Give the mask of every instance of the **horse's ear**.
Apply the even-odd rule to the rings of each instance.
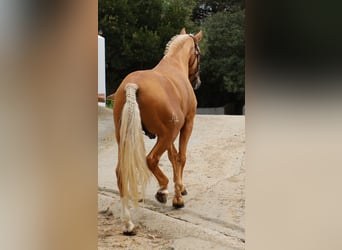
[[[199,41],[202,39],[203,33],[201,29],[195,36],[196,40]]]
[[[186,34],[186,32],[185,28],[182,28],[181,32],[180,30],[180,34]]]

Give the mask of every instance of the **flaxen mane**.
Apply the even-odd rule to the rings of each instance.
[[[167,55],[168,53],[172,53],[172,51],[176,50],[179,46],[187,37],[187,35],[174,35],[167,44],[164,53],[164,55]]]

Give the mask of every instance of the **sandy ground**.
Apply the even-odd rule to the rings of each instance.
[[[98,228],[98,248],[103,250],[108,249],[173,249],[171,246],[172,240],[167,238],[159,231],[150,229],[142,223],[137,222],[136,225],[138,232],[136,236],[126,236],[122,234],[122,225],[119,217],[113,214],[113,212],[110,208],[110,206],[113,202],[118,203],[119,201],[118,197],[113,196],[110,192],[100,191],[99,198]],[[115,213],[119,213],[118,209]]]
[[[184,196],[185,208],[176,210],[172,208],[173,187],[172,178],[172,167],[165,153],[162,157],[160,163],[161,168],[170,180],[168,202],[164,205],[155,201],[154,195],[158,187],[156,180],[152,179],[147,189],[145,202],[137,209],[131,209],[133,220],[138,227],[138,233],[135,237],[123,236],[122,231],[122,225],[119,218],[120,214],[120,206],[114,170],[116,165],[117,153],[117,147],[113,132],[112,110],[99,106],[98,123],[98,184],[99,188],[98,241],[99,249],[244,249],[245,239],[244,221],[245,191],[245,141],[244,116],[196,115],[194,129],[188,147],[187,163],[184,172],[184,183],[187,187],[188,195]],[[145,142],[148,152],[153,146],[156,140],[151,140],[145,137]]]

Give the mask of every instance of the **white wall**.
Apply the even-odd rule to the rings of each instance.
[[[103,36],[98,35],[98,94],[105,94],[106,97],[105,80],[105,40]]]

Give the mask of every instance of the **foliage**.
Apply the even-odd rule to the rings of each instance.
[[[99,28],[106,39],[106,87],[108,96],[114,92],[124,77],[129,73],[135,70],[153,68],[162,58],[165,46],[172,36],[178,33],[182,27],[186,27],[187,31],[195,33],[201,29],[204,31],[204,37],[200,44],[201,50],[201,74],[202,86],[195,92],[200,106],[221,106],[228,102],[244,100],[244,0],[99,0],[98,13]]]
[[[234,12],[219,12],[207,18],[204,27],[207,41],[205,46],[201,64],[202,70],[201,77],[203,84],[197,93],[200,106],[221,106],[233,98],[240,101],[244,96],[244,59],[245,55],[244,36],[244,10],[238,9]],[[205,98],[207,93],[211,93],[211,98]]]
[[[218,12],[235,12],[237,7],[244,9],[245,5],[245,4],[244,0],[198,0],[196,6],[193,10],[192,15],[192,20],[198,24],[203,24],[208,16],[210,16]]]
[[[109,94],[114,92],[125,75],[135,70],[151,68],[158,63],[162,56],[166,44],[172,36],[178,33],[182,27],[186,27],[190,22],[191,12],[195,2],[191,0],[182,1],[178,0],[99,0],[99,9],[98,14],[99,29],[101,29],[106,40],[106,85],[107,93]]]

